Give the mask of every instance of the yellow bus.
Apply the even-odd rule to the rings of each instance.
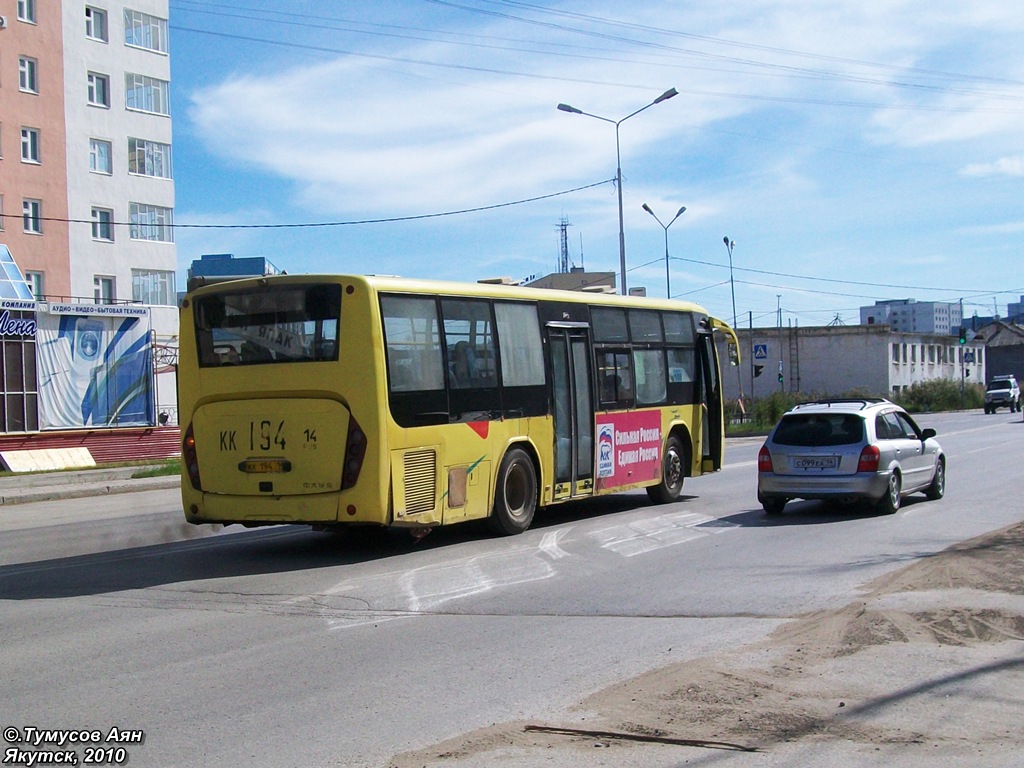
[[[734,330],[695,304],[638,297],[371,276],[280,275],[207,285],[190,292],[180,306],[179,411],[183,428],[182,495],[185,518],[193,524],[305,524],[324,529],[356,525],[408,527],[418,536],[437,526],[485,518],[497,534],[518,534],[529,527],[537,510],[564,502],[642,487],[659,504],[678,499],[685,478],[721,469],[724,443],[724,409],[715,334],[723,334],[735,363],[739,353]]]

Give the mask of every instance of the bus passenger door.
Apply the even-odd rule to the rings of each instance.
[[[724,407],[716,348],[713,335],[709,332],[699,332],[697,350],[700,363],[700,377],[701,381],[699,389],[702,412],[702,472],[710,472],[720,470],[722,466],[724,445],[723,434]]]
[[[553,498],[557,500],[592,495],[594,487],[594,410],[591,381],[591,354],[590,333],[587,324],[548,324],[547,335],[552,381],[555,481]]]

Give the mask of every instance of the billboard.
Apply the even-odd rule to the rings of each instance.
[[[149,313],[136,307],[132,312],[92,312],[82,305],[75,305],[79,314],[64,314],[59,311],[39,314],[36,338],[40,429],[62,429],[80,427],[150,426],[155,422],[153,351]]]

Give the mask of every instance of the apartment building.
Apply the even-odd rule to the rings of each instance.
[[[956,334],[962,322],[962,311],[958,303],[936,302],[919,302],[913,299],[877,301],[873,306],[864,306],[860,308],[860,321],[862,325],[889,325],[894,332],[934,334]]]
[[[74,0],[0,0],[0,257],[9,286],[0,286],[3,375],[0,396],[0,432],[153,423],[156,410],[153,353],[155,339],[176,337],[177,324],[173,222],[174,198],[167,0],[131,0],[127,3]]]

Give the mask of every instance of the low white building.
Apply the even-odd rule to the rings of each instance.
[[[724,350],[720,349],[724,390],[727,400],[734,400],[739,396],[761,398],[777,391],[795,392],[819,396],[838,396],[855,391],[865,394],[894,395],[916,383],[938,379],[979,383],[985,382],[985,346],[973,338],[961,346],[957,337],[944,334],[904,333],[895,331],[887,325],[861,325],[857,326],[832,326],[738,329],[742,359],[739,369],[728,367]]]

